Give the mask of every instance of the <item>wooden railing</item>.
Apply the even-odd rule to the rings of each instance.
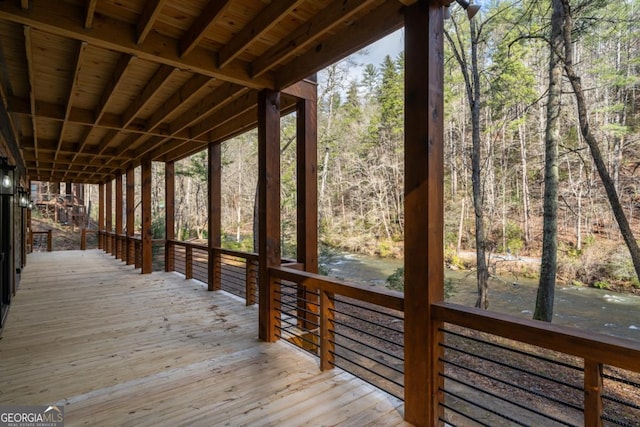
[[[442,421],[454,425],[480,420],[491,425],[510,423],[514,425],[576,425],[595,426],[610,425],[631,426],[640,425],[640,342],[603,335],[448,303],[433,304],[432,320],[443,323],[440,359],[443,382]]]
[[[402,294],[382,288],[346,283],[336,279],[281,266],[269,269],[271,285],[274,290],[275,326],[277,337],[288,341],[320,358],[320,368],[324,370],[337,366],[386,391],[399,398],[403,399],[404,369],[403,363],[404,339],[404,325],[403,321],[404,299]]]
[[[178,271],[188,279],[195,279],[208,284],[209,289],[214,290],[221,289],[236,295],[246,300],[247,306],[257,303],[258,281],[258,254],[229,250],[221,248],[210,248],[204,244],[174,240],[168,240],[165,247],[165,271]],[[209,277],[209,257],[214,261],[213,272],[213,277]]]
[[[99,245],[98,241],[99,237],[99,233],[98,230],[91,230],[84,228],[81,229],[80,249],[82,250],[86,250],[88,245],[88,239],[92,236],[96,237],[95,238],[95,247],[97,248]]]
[[[47,231],[35,231],[31,230],[29,240],[30,238],[30,252],[33,252],[36,247],[41,248],[46,247],[46,252],[51,252],[53,244],[52,237],[52,231],[51,229]]]

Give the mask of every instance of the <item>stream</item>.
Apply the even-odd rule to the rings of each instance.
[[[554,314],[554,324],[574,327],[591,331],[640,341],[640,296],[616,293],[611,291],[592,288],[568,286],[558,284],[556,288]],[[386,278],[403,265],[403,261],[396,259],[384,259],[370,256],[350,254],[342,254],[331,259],[325,266],[330,276],[346,281],[384,287]],[[516,283],[513,277],[503,276],[498,279],[490,278],[489,291],[490,310],[528,318],[532,318],[537,288],[537,280],[518,278]],[[475,271],[455,271],[445,270],[445,276],[452,284],[447,301],[473,306],[477,297]]]

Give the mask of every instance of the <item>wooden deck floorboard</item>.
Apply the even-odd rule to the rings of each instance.
[[[282,342],[267,344],[257,340],[257,310],[225,292],[207,292],[205,285],[174,273],[156,273],[144,275],[100,250],[30,254],[18,293],[14,299],[0,344],[0,404],[41,405],[57,404],[65,406],[65,425],[138,426],[184,425],[205,426],[402,425],[402,402],[339,369],[320,373],[316,359]]]

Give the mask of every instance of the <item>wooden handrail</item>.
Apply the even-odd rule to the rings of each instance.
[[[312,290],[320,290],[374,304],[379,306],[404,312],[404,297],[400,292],[389,290],[382,288],[356,284],[348,284],[340,280],[329,277],[307,272],[292,269],[284,266],[278,267],[270,267],[269,274],[277,278],[301,284]]]
[[[52,252],[52,229],[45,231],[35,231],[31,230],[30,232],[31,236],[30,235],[30,240],[32,243],[32,251],[33,249],[33,236],[36,235],[46,235],[47,237],[47,252]]]
[[[544,348],[574,356],[629,370],[635,372],[639,371],[640,349],[640,342],[538,321],[520,318],[505,314],[492,312],[451,303],[441,302],[432,305],[432,319],[441,321]]]

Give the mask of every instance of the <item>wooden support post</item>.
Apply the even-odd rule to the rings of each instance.
[[[114,250],[116,259],[124,260],[122,239],[121,236],[123,232],[123,183],[122,174],[117,174],[115,181],[115,233],[116,239],[115,250]]]
[[[220,264],[220,254],[213,249],[221,247],[221,181],[221,148],[220,144],[210,144],[208,148],[208,209],[209,213],[208,232],[208,245],[209,249],[208,264],[208,290],[212,291],[221,289]]]
[[[68,196],[72,195],[72,183],[70,182],[65,182],[65,195]]]
[[[86,250],[86,228],[83,227],[81,230],[81,242],[80,247],[81,245],[81,250]]]
[[[99,184],[98,210],[98,248],[105,250],[105,238],[104,234],[105,228],[105,184]]]
[[[275,284],[268,274],[270,267],[279,265],[281,261],[280,244],[280,93],[266,90],[259,93],[258,102],[258,143],[259,149],[258,196],[259,224],[258,228],[259,240],[259,338],[264,341],[271,342],[276,341],[276,322],[277,310],[275,298]]]
[[[322,371],[334,368],[335,359],[334,354],[335,350],[334,341],[335,343],[334,326],[334,310],[335,306],[334,299],[334,294],[320,290],[320,368]]]
[[[112,231],[113,233],[113,211],[112,207],[113,193],[112,195],[113,188],[113,184],[111,180],[105,184],[105,208],[106,230],[106,252],[112,254],[114,253],[113,246]]]
[[[417,426],[435,426],[440,424],[439,419],[443,414],[443,379],[439,374],[444,370],[440,361],[442,333],[438,331],[442,323],[431,321],[431,304],[444,300],[443,219],[443,195],[444,171],[443,148],[443,7],[439,4],[420,1],[406,8],[405,17],[405,270],[405,420]]]
[[[134,236],[135,228],[135,168],[131,168],[126,171],[126,235],[127,237],[125,241],[125,260],[127,265],[135,264],[135,246],[132,237]]]
[[[52,252],[52,248],[53,244],[52,239],[52,231],[50,228],[47,233],[47,252]]]
[[[585,358],[584,363],[584,423],[585,427],[602,427],[603,404],[602,397],[603,386],[602,375],[602,364]]]
[[[165,217],[165,236],[166,240],[165,245],[165,272],[175,271],[175,258],[174,253],[175,249],[171,241],[175,239],[175,162],[167,162],[165,165],[165,198],[166,202]]]
[[[297,140],[296,148],[297,192],[297,261],[303,265],[306,272],[318,273],[318,238],[317,223],[318,219],[317,186],[317,103],[315,99],[300,99],[297,104]],[[303,330],[312,330],[319,324],[318,314],[318,295],[313,292],[308,292],[304,285],[298,285],[298,326]]]
[[[152,241],[153,237],[151,225],[152,221],[151,203],[152,191],[151,193],[152,181],[152,163],[151,159],[145,159],[141,161],[142,177],[142,235],[142,264],[141,269],[142,274],[148,274],[152,272]]]

